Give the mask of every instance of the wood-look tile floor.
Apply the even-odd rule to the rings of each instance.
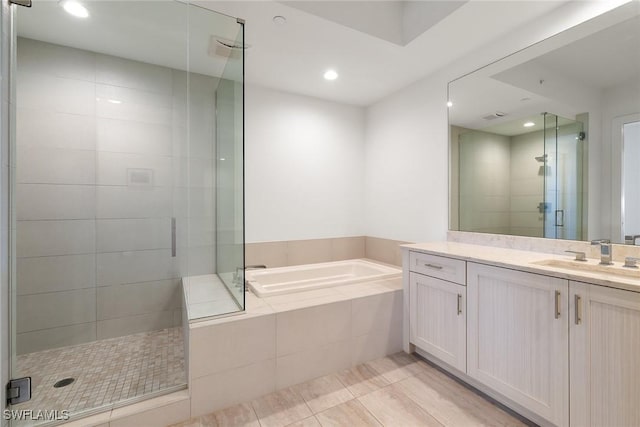
[[[401,352],[336,374],[332,374],[265,395],[248,403],[244,403],[177,424],[171,427],[225,427],[248,426],[255,427],[316,426],[391,426],[405,427],[422,426],[470,427],[481,426],[518,426],[535,425],[523,419],[516,418],[480,395],[462,385],[431,365],[416,357]]]

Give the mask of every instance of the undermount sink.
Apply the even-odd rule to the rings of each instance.
[[[586,272],[604,274],[622,277],[640,279],[640,269],[623,267],[621,262],[619,262],[613,265],[602,265],[596,260],[589,260],[585,262],[581,261],[557,259],[550,259],[546,260],[533,262],[533,264],[572,270],[578,272]]]

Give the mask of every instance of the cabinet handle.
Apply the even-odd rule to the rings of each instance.
[[[560,313],[561,293],[561,292],[556,290],[555,293],[555,319],[561,318],[560,317],[561,313]]]
[[[443,269],[443,267],[439,265],[430,264],[428,263],[424,263],[424,266],[430,268],[439,270]]]
[[[576,294],[574,298],[575,300],[575,323],[576,325],[580,325],[582,321],[582,307],[581,298],[580,296]]]
[[[463,295],[459,294],[457,296],[457,313],[459,316],[462,312],[462,296]]]

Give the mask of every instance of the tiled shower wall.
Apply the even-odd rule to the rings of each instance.
[[[510,223],[510,137],[484,132],[474,131],[460,135],[459,150],[459,226],[461,230],[503,234],[509,233]]]
[[[23,353],[173,326],[181,324],[180,276],[214,273],[214,167],[215,79],[158,66],[27,39],[18,39],[17,105],[17,176],[16,183],[17,235],[17,353]],[[177,220],[177,256],[172,258],[171,217]]]
[[[535,157],[542,156],[544,152],[544,136],[542,131],[537,131],[511,137],[510,200],[510,234],[533,237],[543,237],[544,231],[544,214],[537,209],[538,204],[544,201],[544,164],[536,161]]]

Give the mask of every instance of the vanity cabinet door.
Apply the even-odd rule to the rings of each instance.
[[[598,426],[635,427],[640,426],[640,293],[633,292],[576,282],[570,282],[570,332],[571,400],[571,425],[578,427]]]
[[[466,373],[466,290],[464,286],[416,273],[410,272],[410,339],[413,344],[461,371]]]
[[[467,263],[467,301],[468,309],[467,362],[468,374],[480,382],[558,426],[569,426],[568,315],[568,281],[551,277],[473,263]]]

